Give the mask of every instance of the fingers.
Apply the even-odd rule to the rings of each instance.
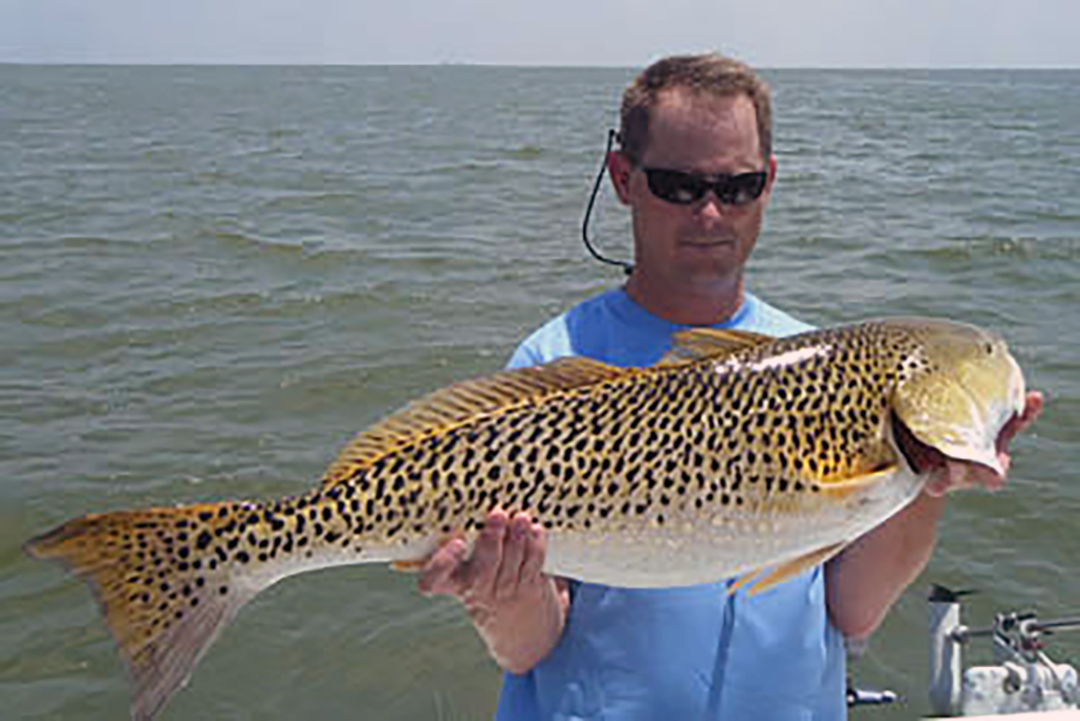
[[[1038,391],[1029,391],[1026,396],[1025,408],[1021,415],[1022,424],[1021,428],[1025,427],[1034,421],[1041,413],[1043,409],[1045,399],[1043,394]]]
[[[966,469],[966,474],[963,480],[963,485],[958,488],[969,488],[977,486],[992,492],[998,491],[1004,486],[1005,480],[1004,474],[1008,472],[1010,461],[1007,455],[1004,459],[1000,459],[1004,473],[1000,475],[992,469],[981,465],[969,464]]]
[[[944,496],[949,491],[950,476],[948,466],[943,468],[934,470],[930,475],[924,487],[924,493],[931,497],[938,498]]]
[[[1042,393],[1037,391],[1031,391],[1026,394],[1024,407],[1020,413],[1008,422],[999,435],[997,444],[999,452],[1005,452],[1009,442],[1014,436],[1023,431],[1035,421],[1042,411],[1044,403],[1044,397]]]
[[[947,494],[970,486],[969,477],[973,464],[947,459],[944,465],[932,473],[925,487],[925,494],[934,497],[941,497]]]
[[[1004,484],[1004,477],[987,467],[974,463],[948,459],[944,466],[932,473],[926,484],[924,490],[926,494],[932,497],[939,497],[958,491],[973,488],[978,486],[990,491],[998,491]],[[1008,456],[1002,466],[1007,470],[1008,466]]]
[[[519,586],[523,587],[532,585],[541,581],[543,568],[546,557],[546,533],[544,527],[538,523],[530,523],[529,533],[526,544],[525,556],[522,563],[519,578]]]
[[[1042,411],[1044,403],[1044,397],[1042,393],[1037,391],[1032,391],[1027,393],[1025,400],[1025,406],[1020,415],[1015,418],[1005,429],[1008,433],[1006,438],[1006,442],[1019,433],[1023,431],[1035,421]]]
[[[1010,442],[1018,433],[1022,432],[1035,421],[1042,411],[1044,402],[1043,393],[1036,391],[1027,392],[1025,400],[1025,406],[1021,413],[1010,420],[1002,430],[996,442],[997,458],[1006,474],[1012,462],[1008,452]],[[998,477],[995,473],[992,478],[986,475],[978,482],[991,490],[1000,488],[1004,481],[1003,477]]]
[[[503,549],[503,553],[494,588],[495,601],[503,600],[515,596],[518,590],[522,564],[526,554],[526,548],[531,531],[531,523],[527,515],[518,513],[510,521]]]
[[[421,573],[417,588],[424,594],[451,594],[471,608],[478,609],[512,601],[524,590],[535,589],[541,580],[546,551],[546,536],[542,526],[533,522],[527,513],[519,513],[509,516],[503,511],[495,509],[487,518],[483,529],[476,538],[470,558],[465,540],[458,538],[447,541],[432,554]]]
[[[459,579],[460,571],[466,562],[467,552],[466,542],[459,538],[453,538],[446,542],[436,550],[429,559],[422,570],[418,582],[418,590],[426,595],[445,594],[456,595],[459,591]]]
[[[494,595],[494,588],[502,560],[508,520],[506,513],[500,510],[495,510],[490,513],[481,532],[477,537],[472,556],[464,570],[463,579],[466,600],[486,600]]]

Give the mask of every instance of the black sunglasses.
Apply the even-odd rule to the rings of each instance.
[[[727,205],[742,206],[753,202],[761,196],[767,184],[768,174],[767,170],[737,174],[698,174],[664,169],[641,167],[646,176],[649,189],[657,197],[673,204],[688,205],[700,200],[709,190],[713,191],[720,203]]]

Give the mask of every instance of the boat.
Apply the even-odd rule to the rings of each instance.
[[[932,718],[986,719],[1008,715],[1010,719],[1038,721],[1080,720],[1080,683],[1074,665],[1054,661],[1048,656],[1046,636],[1061,631],[1080,629],[1080,617],[1043,621],[1032,611],[996,613],[992,624],[985,627],[968,627],[962,622],[961,599],[971,591],[956,591],[934,583],[929,596],[929,644],[930,670],[928,695]],[[849,684],[848,707],[885,705],[901,702],[895,692],[858,689]],[[978,640],[989,640],[993,649],[993,665],[963,667],[964,648]]]

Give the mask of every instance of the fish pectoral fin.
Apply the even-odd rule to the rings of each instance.
[[[426,559],[416,559],[414,560],[399,560],[390,562],[390,566],[393,571],[404,573],[419,573],[427,563]]]
[[[842,500],[854,493],[888,479],[899,470],[899,464],[894,461],[880,466],[869,472],[861,475],[828,479],[822,479],[817,486],[819,494],[837,500]]]
[[[775,340],[772,336],[747,331],[700,328],[673,333],[671,340],[671,350],[659,361],[658,365],[680,365],[705,359],[729,355],[740,350]]]
[[[849,544],[845,541],[818,549],[790,561],[780,564],[766,575],[757,579],[747,589],[747,595],[753,596],[763,592],[800,574],[818,565],[823,564],[841,552]]]
[[[499,372],[486,377],[457,383],[432,393],[412,403],[356,436],[324,474],[323,487],[330,487],[347,480],[392,452],[421,440],[486,416],[529,403],[537,403],[549,395],[589,386],[641,372],[637,369],[620,368],[582,357],[567,357],[542,365]]]

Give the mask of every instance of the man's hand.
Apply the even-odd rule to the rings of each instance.
[[[1006,479],[989,468],[981,465],[948,459],[943,468],[932,476],[925,487],[925,493],[935,498],[958,490],[979,486],[991,491],[1000,490]],[[1002,467],[1007,473],[1011,460],[1007,449],[1013,437],[1033,423],[1043,409],[1043,397],[1040,392],[1032,391],[1027,394],[1023,411],[1008,422],[997,439],[997,454]]]
[[[546,552],[546,530],[523,512],[508,516],[503,510],[494,510],[488,517],[482,530],[478,535],[470,558],[464,539],[454,537],[442,544],[430,558],[421,573],[417,588],[425,594],[452,595],[462,603],[495,660],[505,669],[517,673],[525,673],[551,651],[561,635],[569,602],[566,583],[542,573]]]
[[[904,509],[859,539],[826,565],[826,589],[829,614],[834,625],[848,638],[865,638],[880,624],[889,608],[921,571],[929,559],[936,540],[936,527],[946,502],[943,495],[976,485],[995,491],[1003,485],[1005,479],[986,467],[972,463],[948,460],[946,466],[933,474],[923,493]],[[1038,391],[1027,394],[1024,410],[1007,424],[997,439],[998,458],[1005,471],[1009,468],[1008,446],[1013,437],[1032,423],[1042,410],[1043,396]]]

